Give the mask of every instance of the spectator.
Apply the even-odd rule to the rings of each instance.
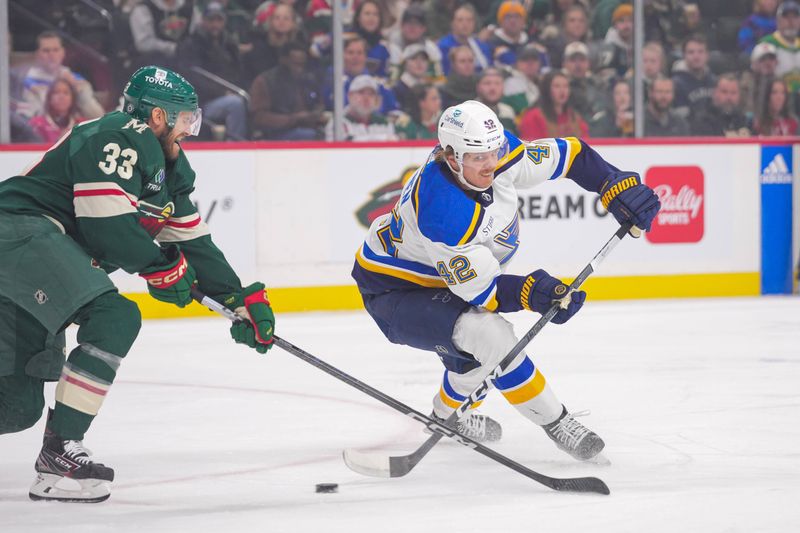
[[[576,5],[582,5],[586,6],[587,0],[545,0],[547,4],[544,12],[540,14],[541,22],[540,21],[541,28],[540,35],[556,31],[563,26],[564,19],[568,10]],[[539,1],[535,0],[527,3],[531,4],[527,11],[537,14],[541,12],[541,8],[536,8]],[[606,35],[604,31],[602,35]]]
[[[513,0],[505,0],[497,10],[497,19],[499,26],[493,30],[488,43],[492,50],[493,63],[511,66],[516,62],[516,53],[528,43],[528,35],[524,32],[527,17],[527,13],[523,5]]]
[[[529,110],[522,116],[519,126],[520,135],[523,139],[530,140],[553,137],[588,137],[588,126],[581,116],[569,104],[570,91],[568,78],[560,71],[550,71],[544,77],[541,87],[542,93],[539,106]]]
[[[226,31],[230,38],[237,44],[240,54],[244,54],[252,49],[252,45],[251,41],[254,24],[253,15],[254,10],[248,7],[245,3],[234,0],[212,0],[219,3],[222,7],[226,16]],[[275,2],[267,1],[259,5],[257,9],[264,9],[266,4],[270,4],[275,5]],[[292,4],[295,0],[287,0]],[[258,12],[256,12],[256,19],[258,19]],[[204,1],[203,5],[208,5]]]
[[[349,102],[344,111],[344,118],[343,123],[345,140],[357,142],[374,141],[393,141],[398,139],[393,124],[388,121],[386,116],[380,113],[379,90],[379,84],[375,78],[367,74],[362,74],[353,79],[348,91],[348,98]],[[326,139],[329,141],[333,140],[333,124],[330,120],[326,129]]]
[[[738,79],[730,74],[720,76],[713,92],[712,99],[708,101],[692,115],[691,129],[692,135],[709,136],[745,137],[751,134],[747,126],[746,118],[740,107],[740,95]]]
[[[330,39],[330,33],[332,26],[332,7],[329,0],[310,0],[307,4],[305,15],[305,27],[313,41],[320,37],[325,37],[328,42]],[[356,0],[344,0],[342,3],[343,22],[345,26],[351,25],[354,18]]]
[[[787,82],[790,92],[795,95],[800,89],[800,36],[800,4],[792,0],[785,0],[779,7],[777,11],[777,31],[763,38],[761,42],[767,42],[775,46],[777,53],[777,65],[776,74]]]
[[[316,140],[321,138],[321,129],[327,121],[323,109],[323,105],[313,76],[306,68],[308,57],[308,51],[302,43],[292,42],[281,49],[278,65],[256,77],[250,89],[250,112],[252,117],[254,136],[274,140]]]
[[[550,61],[550,65],[555,68],[561,68],[563,65],[564,51],[566,46],[573,42],[581,42],[585,43],[588,39],[588,14],[586,8],[581,4],[575,4],[566,10],[562,19],[562,24],[560,29],[551,33],[553,34],[546,37],[543,35],[542,40],[546,47]]]
[[[423,45],[429,61],[429,77],[438,81],[443,81],[442,60],[442,54],[436,43],[427,37],[427,30],[425,10],[418,4],[412,4],[402,13],[400,28],[389,37],[389,48],[394,72],[393,79],[397,79],[406,48],[415,44]]]
[[[684,65],[681,71],[676,65],[673,77],[675,89],[675,108],[682,116],[687,117],[696,110],[706,105],[710,100],[717,80],[708,67],[708,52],[706,38],[698,34],[690,37],[684,42],[683,49]]]
[[[474,99],[476,94],[475,89],[477,78],[475,63],[474,54],[471,48],[467,46],[459,46],[450,49],[449,56],[449,61],[452,66],[452,70],[448,76],[444,85],[442,88],[443,106],[445,108],[470,99]]]
[[[44,112],[47,94],[51,85],[59,78],[66,80],[72,85],[76,96],[76,103],[79,114],[85,118],[98,118],[104,114],[104,110],[95,97],[90,83],[80,75],[73,72],[63,64],[65,53],[61,37],[56,33],[47,31],[37,35],[37,48],[35,52],[35,62],[24,75],[22,99],[25,105],[18,107],[19,112],[24,113],[25,119]]]
[[[424,7],[427,16],[429,36],[433,39],[439,39],[445,36],[451,30],[452,17],[455,11],[461,2],[461,0],[425,0]],[[442,52],[443,56],[447,54]]]
[[[770,91],[763,100],[759,102],[760,108],[753,126],[753,133],[762,136],[793,136],[798,134],[798,120],[789,110],[789,96],[786,82],[776,78],[771,84]]]
[[[513,68],[507,69],[507,76],[504,82],[504,102],[510,105],[518,117],[529,108],[533,107],[538,103],[540,96],[539,83],[541,72],[541,51],[536,43],[528,43],[517,55],[517,60]]]
[[[257,27],[252,40],[252,50],[244,55],[242,59],[243,63],[244,79],[245,84],[250,84],[260,73],[273,68],[277,66],[281,48],[291,42],[304,40],[297,25],[297,18],[292,5],[280,3],[276,5],[270,17]]]
[[[352,36],[345,39],[343,55],[345,104],[347,104],[349,96],[349,85],[356,76],[369,73],[367,67],[367,42],[359,36]],[[386,114],[398,110],[398,105],[394,93],[379,82],[378,87],[381,98],[381,113]],[[327,72],[323,92],[326,109],[333,110],[333,70],[331,66]]]
[[[30,119],[29,126],[42,141],[48,144],[53,144],[82,120],[77,113],[77,104],[76,91],[72,83],[68,79],[58,78],[50,86],[46,95],[45,112]]]
[[[738,46],[740,51],[749,56],[756,44],[764,37],[772,33],[776,30],[776,11],[778,6],[779,0],[753,0],[753,13],[743,22],[738,34]]]
[[[388,78],[389,51],[382,35],[382,27],[383,21],[379,4],[374,0],[366,0],[359,3],[354,15],[353,30],[367,42],[367,68],[370,74],[382,78]]]
[[[430,60],[426,48],[423,44],[410,44],[403,52],[402,74],[398,80],[392,88],[401,109],[408,113],[409,106],[413,105],[411,91],[414,87],[430,83],[429,70]]]
[[[574,42],[567,45],[564,55],[564,71],[568,76],[570,88],[570,106],[576,110],[578,114],[590,121],[605,111],[610,104],[607,87],[600,77],[593,76],[589,68],[589,53],[588,48],[583,42]]]
[[[759,103],[767,100],[773,81],[776,77],[777,61],[777,51],[774,45],[767,42],[761,42],[754,47],[751,54],[750,69],[742,74],[740,83],[741,99],[746,117],[752,121],[758,118],[755,114],[759,108]]]
[[[482,103],[491,109],[498,117],[504,128],[515,135],[518,135],[515,119],[516,119],[516,114],[511,106],[502,102],[504,79],[500,71],[494,67],[489,67],[480,73],[478,79],[476,86],[476,100]]]
[[[591,137],[632,137],[634,128],[633,119],[631,88],[629,82],[625,80],[618,80],[614,85],[612,91],[612,103],[608,108],[596,116],[591,118],[589,122],[589,129]]]
[[[597,38],[606,35],[612,26],[612,20],[613,14],[618,6],[622,4],[624,0],[598,0],[594,6],[591,19],[591,26],[592,34]]]
[[[451,33],[441,38],[438,44],[443,57],[442,64],[443,71],[446,76],[450,73],[450,63],[449,54],[450,50],[458,46],[467,46],[472,50],[475,64],[475,70],[479,71],[491,65],[491,52],[487,44],[478,40],[474,35],[476,30],[477,16],[475,9],[471,4],[463,4],[456,9],[453,15],[451,25]]]
[[[650,86],[654,80],[665,74],[666,70],[666,60],[663,46],[659,42],[651,41],[644,45],[642,52],[642,63],[643,77],[646,91],[645,94],[647,95]]]
[[[650,86],[644,126],[646,136],[661,137],[669,137],[688,136],[690,132],[688,122],[671,108],[674,100],[674,84],[673,80],[662,75],[653,80]]]
[[[153,64],[171,68],[175,66],[174,61],[178,43],[197,25],[199,17],[194,7],[194,0],[146,0],[137,4],[132,8],[129,19],[131,32],[135,49],[138,55],[138,62],[143,65]]]
[[[604,59],[599,67],[607,77],[626,77],[632,65],[633,31],[633,7],[628,4],[621,4],[613,11],[612,18],[613,25],[606,34],[601,54]]]
[[[394,125],[400,139],[408,140],[437,139],[438,120],[442,112],[442,100],[438,89],[430,84],[416,85],[410,92],[410,104],[408,108],[408,114],[403,114]]]
[[[226,15],[223,5],[217,2],[210,2],[204,10],[201,22],[196,31],[178,45],[176,57],[183,68],[187,70],[187,77],[194,86],[202,106],[205,118],[212,122],[225,125],[225,136],[227,140],[239,141],[246,140],[248,136],[247,113],[247,104],[241,96],[232,92],[203,75],[190,70],[194,67],[199,67],[239,87],[243,86],[242,63],[237,42],[228,33],[226,27]]]

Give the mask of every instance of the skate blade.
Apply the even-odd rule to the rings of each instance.
[[[594,464],[601,466],[611,466],[611,461],[605,456],[602,451],[592,458],[584,462]]]
[[[52,474],[38,473],[36,478],[29,491],[29,498],[34,501],[53,501],[77,503],[97,503],[107,500],[110,496],[110,484],[107,480],[91,479],[76,480]]]

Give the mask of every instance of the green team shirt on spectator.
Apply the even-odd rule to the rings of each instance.
[[[796,38],[793,43],[786,40],[777,31],[765,37],[760,42],[770,43],[776,47],[778,64],[776,71],[777,76],[782,78],[786,82],[790,92],[793,93],[800,91],[800,37]]]

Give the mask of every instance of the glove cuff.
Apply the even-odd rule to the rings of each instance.
[[[174,285],[183,278],[188,268],[188,264],[183,253],[179,252],[178,260],[172,265],[163,270],[146,273],[140,273],[139,275],[146,280],[149,285],[159,288],[167,288]]]

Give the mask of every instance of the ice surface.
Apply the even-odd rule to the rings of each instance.
[[[340,455],[346,446],[407,454],[426,438],[420,425],[277,348],[264,357],[230,342],[223,319],[147,321],[84,444],[117,471],[111,499],[95,506],[29,502],[27,495],[44,422],[23,433],[0,436],[0,532],[159,532],[163,531],[366,532],[788,532],[800,529],[800,298],[767,297],[759,298],[589,303],[575,319],[564,326],[548,325],[528,350],[564,403],[572,410],[592,409],[592,416],[581,420],[605,438],[611,466],[579,464],[557,450],[541,430],[522,418],[494,392],[481,409],[504,423],[504,438],[492,447],[531,468],[551,476],[599,476],[611,486],[611,496],[557,494],[454,442],[441,442],[410,475],[399,479],[372,479],[347,470]],[[365,312],[280,315],[276,331],[294,344],[427,414],[442,373],[435,355],[388,344]],[[533,314],[507,315],[521,335],[534,322]],[[313,487],[320,482],[338,482],[338,494],[316,494]]]

